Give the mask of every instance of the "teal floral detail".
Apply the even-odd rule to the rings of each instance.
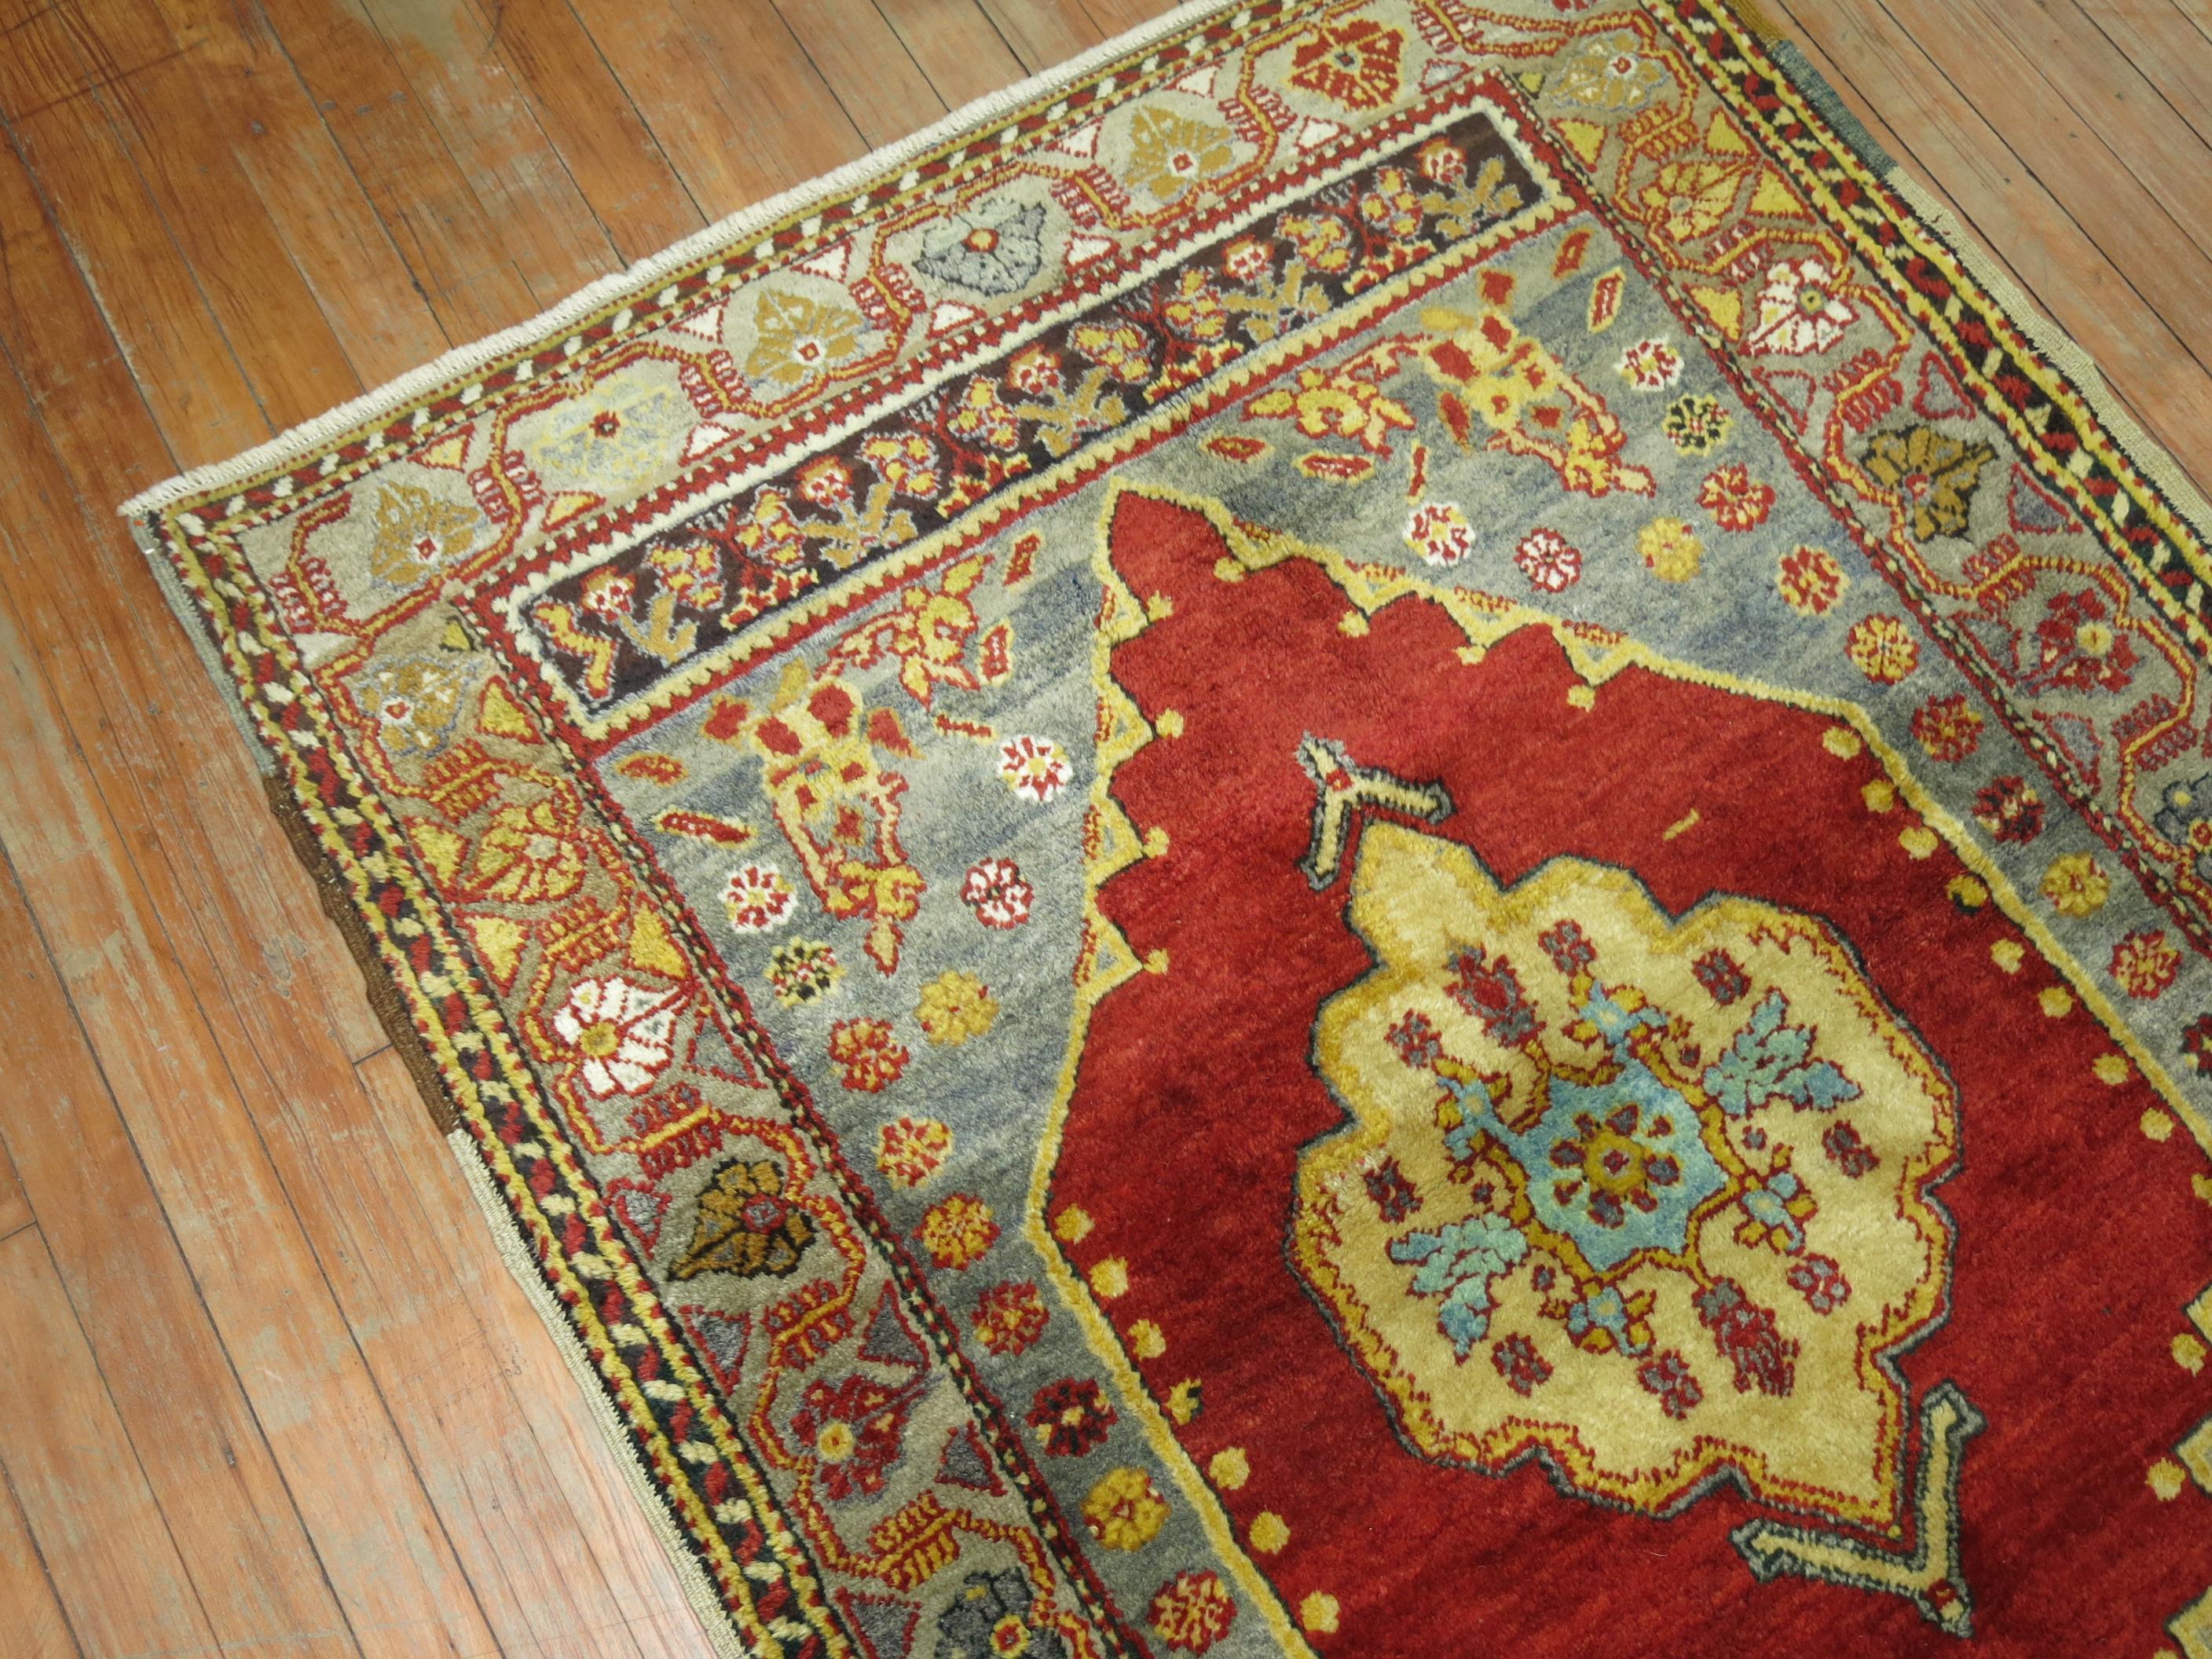
[[[1788,1000],[1779,990],[1771,989],[1756,1006],[1727,1051],[1702,1074],[1703,1088],[1729,1116],[1741,1117],[1779,1098],[1801,1109],[1827,1110],[1858,1097],[1861,1089],[1830,1061],[1808,1059],[1816,1033],[1811,1028],[1787,1024]]]
[[[1527,1255],[1529,1245],[1522,1232],[1502,1216],[1484,1212],[1433,1231],[1414,1231],[1392,1242],[1388,1249],[1392,1260],[1402,1265],[1419,1264],[1412,1283],[1413,1294],[1443,1297],[1437,1328],[1452,1341],[1456,1357],[1462,1361],[1487,1333],[1490,1311],[1494,1305],[1489,1289],[1492,1279],[1505,1273]]]

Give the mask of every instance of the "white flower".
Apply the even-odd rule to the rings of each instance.
[[[967,871],[962,896],[983,926],[1001,930],[1016,927],[1029,920],[1035,891],[1012,860],[1000,858],[985,859]]]
[[[741,933],[771,931],[789,919],[794,893],[775,866],[748,864],[729,874],[721,896],[732,927]]]
[[[1428,564],[1442,567],[1457,564],[1473,550],[1472,528],[1460,507],[1451,502],[1424,502],[1412,513],[1403,536],[1407,544]]]
[[[1559,592],[1577,581],[1581,574],[1583,555],[1557,532],[1540,526],[1531,531],[1519,544],[1514,560],[1535,590]]]
[[[1619,371],[1637,390],[1657,392],[1671,385],[1680,376],[1684,365],[1682,357],[1667,341],[1654,338],[1639,341],[1626,350],[1618,366]]]
[[[612,976],[580,980],[572,988],[566,1004],[552,1017],[553,1030],[581,1059],[580,1074],[586,1091],[594,1097],[641,1094],[650,1089],[672,1057],[672,1034],[680,993],[654,990]]]
[[[1753,349],[1796,356],[1824,352],[1838,342],[1857,313],[1834,292],[1834,276],[1822,260],[1811,257],[1778,264],[1770,269],[1758,300],[1758,317],[1747,342]]]
[[[1002,744],[1000,752],[1000,775],[1017,794],[1027,794],[1041,804],[1050,801],[1072,777],[1072,769],[1048,738],[1022,735]]]

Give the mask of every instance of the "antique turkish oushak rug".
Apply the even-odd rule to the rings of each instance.
[[[1177,15],[126,511],[250,730],[284,813],[502,1242],[606,1422],[715,1639],[730,1653],[863,1659],[1949,1654],[2212,1656],[2212,562],[2203,501],[1803,66],[1722,0],[1254,0]]]

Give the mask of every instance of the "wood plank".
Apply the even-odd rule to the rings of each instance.
[[[28,235],[40,217],[49,218],[80,268],[99,270],[100,310],[122,352],[155,368],[148,378],[149,394],[165,424],[186,437],[188,452],[204,460],[255,443],[269,433],[267,418],[252,401],[238,398],[237,365],[215,319],[174,247],[118,134],[80,91],[81,63],[73,42],[58,26],[68,15],[57,8],[27,18],[0,52],[0,119],[6,120],[22,164],[34,171],[41,194],[37,210],[13,214],[14,228]],[[9,286],[11,300],[20,292],[11,268]]]
[[[415,104],[444,142],[485,214],[501,228],[502,243],[541,309],[619,265],[612,238],[598,220],[537,121],[527,91],[508,70],[498,48],[499,13],[480,14],[471,0],[362,0],[366,16]]]
[[[767,0],[571,0],[574,9],[638,110],[645,112],[654,139],[707,218],[714,221],[864,153],[866,145]]]
[[[706,217],[661,149],[641,115],[566,0],[556,3],[497,6],[490,32],[501,60],[527,89],[539,125],[562,158],[575,183],[627,264],[647,258],[702,227]]]
[[[508,230],[490,215],[433,125],[420,112],[383,41],[355,0],[264,0],[261,8],[288,62],[314,104],[448,338],[465,342],[511,325],[544,307],[510,252]]]
[[[404,1231],[381,1224],[363,1243],[364,1296],[388,1299],[403,1288],[413,1309],[362,1322],[377,1332],[370,1349],[387,1348],[392,1370],[411,1379],[393,1394],[422,1393],[421,1419],[432,1425],[419,1452],[434,1492],[445,1481],[507,1516],[518,1537],[511,1594],[526,1601],[555,1573],[594,1588],[569,1613],[596,1642],[625,1632],[646,1655],[708,1659],[713,1650],[683,1595],[675,1571],[623,1476],[621,1453],[610,1444],[539,1316],[493,1248],[486,1221],[445,1145],[415,1130],[422,1110],[413,1081],[396,1054],[386,1053],[357,1067],[372,1112],[350,1148],[378,1132],[383,1177],[418,1206]],[[470,1316],[424,1328],[421,1310],[445,1304]],[[439,1460],[431,1441],[444,1441],[450,1462]]]
[[[2212,144],[2212,37],[2196,26],[2169,0],[2078,0],[2079,9],[2160,94],[2170,108],[2208,144]],[[2206,18],[2212,21],[2212,4],[2203,8]]]
[[[1000,33],[1029,74],[1039,73],[1079,55],[1104,39],[1103,31],[1084,9],[1079,0],[978,0]]]
[[[1975,0],[1915,0],[1914,32],[1924,54],[1952,85],[1974,84],[1976,108],[2016,158],[2045,185],[2063,209],[2100,247],[2122,253],[2121,272],[2137,303],[2156,310],[2191,357],[2212,349],[2212,257],[2190,241],[2157,195],[2135,177],[2104,139],[2105,123],[2084,119],[2041,70],[2042,54],[2009,39],[2010,25],[1992,28]],[[1894,0],[1850,0],[1850,9],[1888,9]],[[2005,240],[2011,226],[1989,225],[1990,235]]]
[[[22,1659],[82,1659],[19,1504],[4,1480],[0,1480],[0,1620],[4,1620]]]
[[[249,268],[242,324],[225,314],[226,328],[249,368],[262,373],[264,356],[280,356],[331,382],[301,398],[264,400],[278,423],[317,413],[366,385],[374,385],[435,356],[449,343],[324,120],[260,14],[216,0],[104,0],[97,16],[103,30],[125,17],[140,31],[159,27],[179,47],[198,42],[199,49],[176,61],[175,71],[196,82],[204,118],[194,120],[194,105],[169,96],[169,86],[127,85],[122,107],[142,147],[163,154],[188,146],[201,165],[173,172],[164,208],[172,222],[258,209],[272,228],[282,253],[327,322],[331,342],[317,343],[283,326],[287,312],[260,299],[258,275]],[[282,353],[264,351],[272,333],[285,343]],[[352,385],[340,384],[340,368],[350,367]]]
[[[52,440],[76,477],[43,477],[40,499],[86,514],[64,532],[87,560],[104,560],[104,578],[90,588],[116,604],[118,634],[82,642],[95,656],[90,682],[123,690],[128,698],[112,745],[137,754],[158,809],[174,813],[189,803],[220,823],[222,842],[256,867],[286,872],[289,848],[263,805],[251,758],[148,570],[107,511],[110,503],[163,476],[173,464],[113,339],[32,198],[28,181],[11,155],[0,154],[0,241],[8,250],[6,288],[0,291],[0,343],[6,343],[39,418],[18,440],[24,461],[0,481],[31,488],[31,457]],[[286,907],[284,926],[260,938],[259,950],[274,973],[323,983],[340,1043],[351,1059],[383,1047],[386,1035],[359,994],[359,969],[325,921],[306,880],[273,882],[266,896]],[[245,395],[235,376],[208,375],[210,391],[234,402]]]
[[[1138,27],[1173,9],[1174,0],[1161,4],[1158,0],[1083,0],[1084,8],[1103,35],[1109,39]]]
[[[0,870],[0,974],[11,1017],[0,1032],[0,1066],[15,1083],[15,1105],[0,1126],[0,1138],[49,1218],[44,1241],[102,1370],[187,1572],[199,1586],[210,1626],[240,1651],[282,1645],[324,1659],[358,1655],[257,1419],[239,1384],[112,1098],[100,1078],[11,872]],[[10,708],[50,722],[58,719],[24,654],[9,648]],[[26,523],[18,501],[0,495],[7,521]],[[12,626],[0,615],[0,640],[16,646]]]
[[[2203,483],[2212,471],[2212,375],[2189,354],[2166,319],[2143,301],[2107,254],[1903,27],[1873,0],[1765,0],[1770,13],[1798,39],[1812,40],[1848,77],[1844,96],[1860,98],[1894,134],[1909,135],[1910,153],[1927,175],[1940,180],[1967,225],[2014,270],[2039,304],[2087,349],[2146,426]],[[2124,238],[2118,246],[2124,257],[2133,241]]]
[[[4,1145],[0,1145],[0,1239],[35,1224],[35,1215],[21,1186],[16,1172],[5,1151]]]
[[[38,1232],[33,1229],[0,1243],[0,1394],[9,1407],[0,1414],[0,1464],[68,1622],[86,1650],[99,1656],[152,1654],[215,1646],[213,1633],[176,1549]]]
[[[239,361],[261,412],[278,426],[303,420],[359,390],[337,337],[258,199],[221,186],[230,173],[227,94],[267,64],[250,37],[236,28],[199,26],[173,35],[149,0],[106,0],[93,12],[68,1],[23,20],[13,37],[24,47],[16,72],[4,81],[10,108],[31,107],[25,100],[53,100],[41,114],[15,118],[17,129],[31,135],[35,168],[39,132],[60,124],[76,127],[77,144],[59,151],[108,156],[144,185],[145,239],[172,243],[171,263],[181,261],[225,343],[274,329],[296,343],[298,349]],[[64,213],[73,199],[70,179],[56,176],[48,187]],[[89,259],[100,263],[94,240],[112,228],[95,223],[82,226]],[[77,85],[93,88],[73,97],[61,94]]]
[[[2015,56],[2020,65],[2033,64],[2051,92],[2045,108],[2062,103],[2126,171],[2160,210],[2161,217],[2143,226],[2146,235],[2163,241],[2176,231],[2201,254],[2212,254],[2212,153],[2201,136],[2121,49],[2110,40],[2075,0],[1967,0],[1963,16],[1978,17],[2001,36],[2006,58],[1990,66],[2002,74]],[[2212,125],[2212,112],[2199,112],[2199,118]],[[2202,55],[2212,63],[2212,48]]]
[[[1030,73],[976,0],[878,0],[878,7],[947,108],[951,110],[1014,84]]]
[[[892,27],[873,4],[860,4],[854,0],[774,0],[775,9],[869,149],[878,148],[937,120],[947,107]]]

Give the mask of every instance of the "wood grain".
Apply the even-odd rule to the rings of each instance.
[[[0,1141],[0,1649],[40,1659],[185,1650],[362,1659],[443,1654],[702,1659],[710,1650],[591,1410],[492,1240],[362,996],[357,970],[261,803],[250,757],[110,506],[179,467],[218,459],[467,340],[523,319],[583,283],[1097,44],[1162,9],[1152,0],[7,0],[0,3],[0,1056],[13,1085]],[[2212,477],[2212,9],[2191,0],[1763,0],[1875,135],[2097,359],[2118,393],[2202,481]]]

